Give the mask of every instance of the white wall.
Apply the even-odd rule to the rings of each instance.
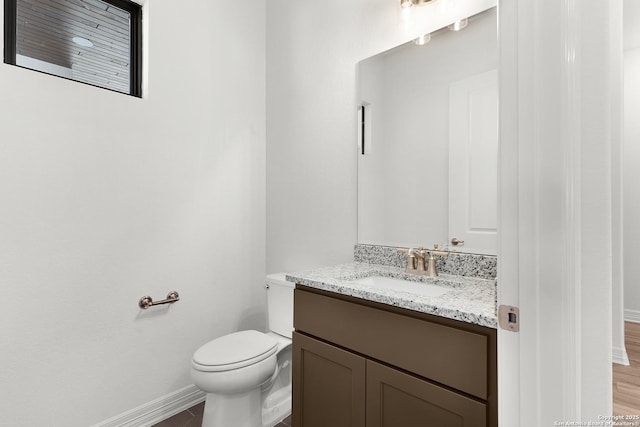
[[[189,385],[189,365],[192,352],[205,341],[242,327],[264,328],[265,216],[265,2],[242,3],[196,0],[186,6],[179,2],[148,2],[148,90],[143,100],[4,64],[0,64],[0,237],[0,282],[3,293],[0,314],[0,426],[88,426]],[[180,292],[180,302],[142,312],[136,305],[143,294],[161,300],[170,290]]]
[[[623,143],[623,129],[624,125],[623,110],[623,57],[622,53],[624,36],[623,31],[619,23],[623,20],[623,6],[621,0],[611,3],[611,30],[609,35],[611,42],[611,53],[612,57],[610,63],[611,81],[611,96],[612,100],[610,112],[611,124],[611,181],[612,219],[611,237],[612,243],[612,359],[614,363],[628,365],[629,361],[625,346],[624,305],[624,219],[623,192],[623,164],[624,160]]]
[[[411,247],[420,244],[447,243],[449,235],[449,110],[450,85],[460,80],[497,68],[497,27],[495,8],[471,19],[467,28],[459,32],[444,30],[436,33],[427,45],[417,46],[411,42],[361,62],[359,66],[359,104],[364,101],[369,102],[373,108],[372,132],[373,146],[365,156],[358,155],[358,243]]]
[[[495,5],[496,0],[441,2],[415,9],[412,17],[405,25],[398,15],[399,2],[384,0],[331,0],[312,2],[269,0],[267,4],[267,237],[267,268],[269,272],[299,270],[319,265],[351,261],[357,237],[356,140],[357,131],[356,64],[363,59],[403,43],[431,30],[443,27],[462,17],[477,13]]]
[[[624,308],[626,320],[640,322],[640,268],[637,262],[637,258],[640,253],[640,190],[640,175],[637,168],[640,163],[640,125],[638,114],[640,103],[640,3],[632,0],[625,0],[623,5],[624,11],[623,31],[624,45],[624,145],[623,177],[624,255]]]
[[[640,253],[640,172],[638,168],[640,161],[640,118],[638,114],[640,110],[640,46],[635,46],[624,51],[624,162],[623,166],[624,194],[624,295],[625,318],[640,322],[640,266],[637,260]]]

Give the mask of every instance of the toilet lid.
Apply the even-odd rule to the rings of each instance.
[[[194,353],[193,360],[195,366],[201,370],[214,371],[221,371],[241,368],[261,361],[274,354],[277,350],[277,341],[273,338],[263,333],[253,330],[247,330],[226,335],[213,340],[202,346]]]

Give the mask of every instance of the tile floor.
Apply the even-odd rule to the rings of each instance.
[[[204,402],[203,402],[177,414],[170,418],[152,426],[154,427],[201,427],[204,408]],[[275,427],[291,427],[291,415],[276,425]]]

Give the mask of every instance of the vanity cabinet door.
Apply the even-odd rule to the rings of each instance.
[[[294,331],[293,336],[293,389],[292,398],[293,426],[298,427],[365,427],[365,405],[366,359]]]
[[[366,404],[367,418],[367,427],[486,427],[487,417],[485,404],[392,368],[367,360],[367,400]]]

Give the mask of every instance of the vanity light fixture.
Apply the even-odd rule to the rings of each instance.
[[[436,1],[434,0],[400,0],[401,9],[402,8],[409,8],[413,6],[419,6],[427,4]]]
[[[430,41],[431,40],[431,36],[429,32],[428,34],[424,34],[417,38],[413,40],[414,44],[420,46],[424,45]]]
[[[459,20],[448,26],[449,30],[454,31],[459,31],[465,28],[468,24],[468,18],[464,18],[460,20]]]

